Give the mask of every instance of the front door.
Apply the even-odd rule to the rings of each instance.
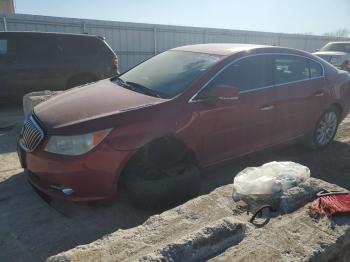
[[[271,127],[274,120],[274,103],[275,97],[272,82],[270,61],[266,55],[253,55],[239,60],[228,66],[223,70],[195,97],[190,105],[193,114],[191,127],[201,146],[198,157],[201,165],[206,166],[227,159],[233,158],[256,150],[270,144],[271,139],[274,135],[274,131]],[[210,88],[214,88],[220,85],[227,85],[238,89],[240,93],[236,100],[227,100],[218,98],[206,97],[205,91]]]

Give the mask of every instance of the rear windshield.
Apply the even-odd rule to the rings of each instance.
[[[319,50],[321,51],[336,51],[341,52],[350,53],[350,43],[330,43],[324,46],[324,47]]]
[[[183,92],[190,84],[201,76],[211,67],[220,60],[223,56],[209,54],[181,51],[166,51],[142,63],[120,76],[119,78],[126,83],[133,83],[156,92],[160,97],[167,98],[171,98]]]

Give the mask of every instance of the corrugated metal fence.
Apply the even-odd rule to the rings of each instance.
[[[215,43],[213,42],[225,43],[229,42],[263,44],[291,47],[309,51],[319,48],[329,41],[334,40],[344,40],[344,39],[325,37],[327,36],[303,35],[235,30],[191,27],[159,25],[109,21],[53,17],[17,14],[0,17],[0,31],[34,31],[55,32],[78,33],[85,33],[98,35],[106,37],[107,41],[119,56],[120,70],[124,71],[136,64],[160,52],[182,45],[204,43]]]

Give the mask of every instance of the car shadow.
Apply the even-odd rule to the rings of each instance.
[[[24,117],[22,109],[16,107],[4,109],[3,110],[0,105],[0,154],[15,152],[16,150],[16,141],[19,135],[22,125]]]
[[[15,152],[16,150],[16,143],[12,142],[17,140],[18,139],[21,128],[21,126],[17,123],[11,123],[10,125],[3,127],[0,126],[0,152],[1,154]]]
[[[89,243],[118,230],[131,228],[141,224],[156,212],[148,210],[148,211],[135,208],[131,205],[123,194],[113,203],[107,206],[87,205],[55,200],[49,204],[42,199],[32,188],[27,181],[23,171],[14,175],[10,174],[8,178],[0,182],[0,235],[2,236],[0,240],[0,248],[3,261],[44,261],[47,257],[80,245]]]
[[[350,145],[339,141],[333,141],[327,148],[317,151],[309,149],[302,145],[296,145],[275,149],[267,150],[249,155],[236,160],[228,161],[219,166],[213,167],[203,171],[202,194],[209,192],[220,186],[232,183],[235,176],[237,174],[246,167],[258,166],[271,161],[293,161],[304,165],[310,168],[312,177],[324,180],[330,183],[336,184],[346,189],[350,189]]]

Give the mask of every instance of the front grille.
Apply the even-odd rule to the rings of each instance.
[[[44,134],[42,130],[36,122],[32,116],[30,116],[30,117],[26,119],[22,128],[19,141],[21,146],[27,151],[30,152],[34,151],[43,139],[44,138]]]

